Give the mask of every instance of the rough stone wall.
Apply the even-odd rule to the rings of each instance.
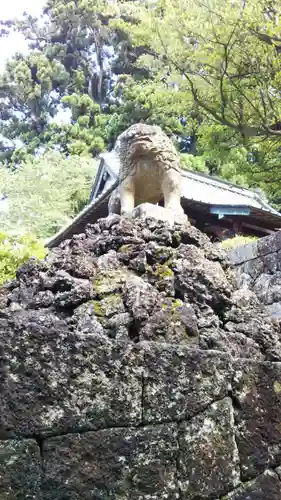
[[[19,270],[16,279],[0,290],[0,391],[0,500],[7,500],[246,500],[281,500],[281,338],[279,325],[272,321],[254,295],[246,289],[237,290],[224,258],[205,236],[188,224],[170,229],[166,223],[148,219],[131,222],[118,216],[111,216],[88,228],[85,234],[77,236],[54,250],[43,263],[31,261]]]
[[[235,266],[240,286],[245,286],[254,292],[267,309],[268,313],[274,317],[281,318],[281,231],[267,237],[262,238],[255,242],[236,249],[229,252],[229,256],[230,260]]]

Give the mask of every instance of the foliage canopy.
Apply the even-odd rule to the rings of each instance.
[[[97,164],[95,160],[76,156],[67,159],[57,152],[50,152],[35,158],[25,161],[16,169],[8,169],[5,165],[0,166],[0,179],[1,193],[7,198],[7,205],[4,210],[0,208],[0,222],[2,231],[15,235],[34,234],[41,238],[46,238],[50,236],[67,223],[81,210],[88,200]]]
[[[2,36],[6,36],[12,31],[20,31],[29,43],[30,51],[27,55],[18,54],[9,62],[0,78],[0,132],[5,139],[0,146],[1,156],[13,164],[41,149],[57,149],[67,155],[96,156],[99,152],[112,147],[118,134],[131,124],[138,121],[160,124],[169,135],[177,136],[180,152],[189,152],[201,160],[183,159],[188,168],[197,168],[241,184],[262,188],[277,206],[281,203],[280,177],[281,103],[280,99],[281,73],[281,38],[279,32],[281,1],[255,0],[225,2],[221,0],[144,0],[133,1],[119,0],[48,0],[41,18],[36,19],[26,13],[19,19],[2,22]]]

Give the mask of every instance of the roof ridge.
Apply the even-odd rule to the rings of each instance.
[[[232,190],[236,190],[240,192],[244,192],[251,193],[253,198],[256,193],[258,197],[259,195],[252,190],[253,189],[243,187],[233,183],[228,182],[223,179],[213,176],[201,173],[202,172],[192,171],[193,170],[187,171],[188,170],[181,169],[184,177],[187,177],[192,176],[196,177],[198,181],[204,183],[204,179],[206,184],[223,184],[226,188],[227,189]]]

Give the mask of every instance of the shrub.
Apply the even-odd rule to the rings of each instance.
[[[19,236],[10,236],[5,233],[0,233],[0,285],[2,285],[9,280],[14,278],[18,268],[32,257],[40,259],[44,258],[47,252],[42,242],[38,241],[35,236],[31,235]]]
[[[40,238],[47,238],[51,236],[63,226],[68,224],[71,220],[85,205],[88,201],[97,166],[97,161],[91,158],[73,157],[68,158],[59,152],[49,152],[35,158],[24,161],[16,168],[12,169],[0,163],[0,194],[7,197],[7,207],[4,212],[0,207],[0,226],[2,231],[19,235],[34,234]]]
[[[247,244],[252,243],[258,239],[259,238],[241,235],[237,235],[231,238],[225,240],[219,243],[219,246],[224,250],[229,250],[233,248],[241,247]]]

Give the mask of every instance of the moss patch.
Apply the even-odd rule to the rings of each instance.
[[[123,253],[129,253],[133,251],[135,247],[133,244],[124,244],[126,245],[122,245],[118,250],[118,252]]]
[[[166,265],[162,265],[158,264],[157,266],[156,264],[155,272],[154,270],[156,276],[157,276],[161,279],[169,278],[173,278],[174,276],[174,272]]]
[[[101,300],[93,300],[92,303],[94,310],[95,315],[99,317],[110,317],[114,315],[115,314],[121,313],[125,311],[123,302],[120,294],[113,294],[108,296],[107,296]]]
[[[155,252],[156,255],[158,260],[162,263],[167,262],[169,258],[170,260],[173,253],[171,249],[167,249],[164,247],[159,247],[161,248],[157,248]]]
[[[146,270],[147,274],[151,275],[155,280],[159,280],[160,281],[174,278],[174,272],[167,265],[163,264],[156,264],[155,266],[151,266],[147,265]]]
[[[98,277],[93,280],[93,288],[97,296],[102,297],[108,294],[113,294],[118,292],[122,287],[126,280],[128,276],[128,272],[125,268],[124,270],[119,270],[107,272],[102,274]]]
[[[162,310],[166,310],[170,309],[171,313],[171,314],[175,314],[179,308],[183,306],[183,302],[179,299],[174,299],[172,298],[168,301],[170,302],[165,302],[161,304],[161,306]]]
[[[273,385],[275,393],[277,393],[277,394],[281,392],[281,386],[280,382],[276,381],[275,381]]]
[[[101,303],[100,301],[92,301],[92,303],[94,310],[95,315],[100,317],[104,316]]]

